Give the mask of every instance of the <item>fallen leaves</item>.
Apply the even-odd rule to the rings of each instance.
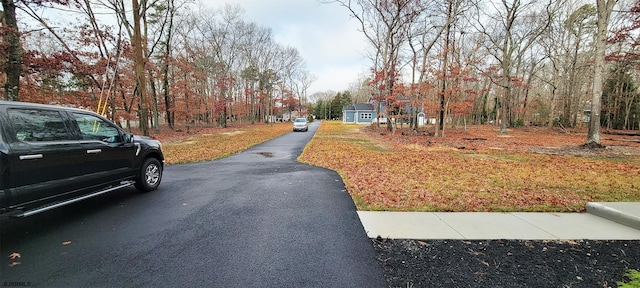
[[[16,252],[10,254],[8,258],[11,260],[15,260],[21,258],[21,254]],[[17,261],[13,261],[7,266],[12,267],[14,267],[19,265],[22,263]]]
[[[7,257],[11,260],[16,260],[22,258],[22,256],[21,254],[17,252],[13,252]],[[12,261],[8,266],[11,267],[15,267],[22,264],[21,263],[21,262],[16,261]],[[65,241],[61,243],[65,246],[68,245],[69,245],[73,242],[71,241]]]
[[[556,212],[582,211],[588,201],[640,201],[640,144],[626,141],[624,149],[614,146],[607,150],[596,151],[579,148],[587,137],[582,133],[559,133],[551,129],[536,127],[509,130],[508,138],[498,134],[495,126],[471,126],[468,130],[448,129],[445,138],[425,136],[429,133],[418,133],[419,136],[385,133],[363,126],[345,125],[340,122],[324,121],[313,138],[298,160],[338,171],[359,210],[448,211],[533,211]],[[270,125],[259,124],[236,128],[208,130],[195,136],[161,139],[167,163],[172,164],[216,159],[233,154],[290,131],[290,123],[278,123]],[[616,143],[603,141],[604,146]]]
[[[217,129],[212,129],[205,134],[201,134],[177,141],[170,138],[159,137],[163,142],[163,151],[165,158],[166,164],[173,164],[204,161],[218,159],[247,149],[255,145],[284,134],[291,131],[291,123],[274,123],[272,124],[259,124],[251,125],[239,128]]]
[[[557,212],[582,211],[587,201],[640,201],[640,191],[635,183],[640,183],[640,157],[626,156],[622,159],[613,157],[580,157],[532,153],[530,147],[537,145],[578,145],[587,138],[576,134],[558,134],[544,130],[527,131],[519,130],[510,131],[512,137],[500,137],[485,126],[473,127],[466,132],[449,129],[446,137],[384,135],[366,127],[324,121],[299,159],[304,162],[338,171],[360,210],[445,211],[534,211]],[[487,141],[466,141],[462,138],[481,138]]]

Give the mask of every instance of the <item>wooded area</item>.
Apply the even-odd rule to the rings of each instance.
[[[144,122],[157,130],[160,125],[179,126],[226,126],[228,121],[258,122],[271,121],[285,110],[301,110],[300,100],[304,100],[312,78],[297,50],[276,43],[270,29],[244,20],[243,12],[238,5],[227,5],[218,10],[210,10],[178,0],[127,2],[123,0],[95,1],[19,1],[3,0],[3,41],[1,46],[4,99],[77,106],[100,111],[112,119],[127,126],[136,125],[146,134]],[[78,21],[66,22],[60,17],[72,17]],[[10,21],[12,15],[19,19],[17,26]]]
[[[322,113],[326,117],[336,112],[326,104],[319,108],[314,103],[342,102],[348,97],[355,103],[372,101],[382,102],[389,117],[406,119],[414,127],[418,111],[438,120],[437,133],[444,137],[445,123],[495,123],[506,133],[506,128],[527,125],[585,127],[594,119],[590,134],[599,135],[599,127],[640,131],[640,98],[635,84],[639,77],[638,50],[639,3],[610,0],[583,1],[575,0],[501,0],[497,1],[461,0],[325,0],[323,5],[334,5],[336,10],[348,9],[370,45],[371,75],[353,75],[359,79],[351,90],[338,93],[330,91],[306,95],[314,78],[295,47],[286,47],[277,43],[270,28],[258,25],[245,18],[241,6],[228,4],[212,10],[185,0],[135,0],[52,0],[46,1],[2,0],[1,83],[5,99],[79,106],[99,111],[127,127],[138,126],[147,134],[144,123],[157,132],[159,126],[226,126],[230,121],[249,123],[273,121],[296,110],[299,115]]]

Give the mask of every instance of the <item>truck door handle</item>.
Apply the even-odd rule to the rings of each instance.
[[[100,149],[94,149],[92,150],[87,150],[87,154],[97,154],[102,152],[102,150]]]
[[[19,156],[19,159],[21,160],[25,160],[42,159],[43,157],[43,155],[41,154],[34,154],[30,155],[23,155]]]

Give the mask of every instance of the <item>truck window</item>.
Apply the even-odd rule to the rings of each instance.
[[[71,140],[71,136],[59,112],[51,110],[25,109],[17,109],[9,109],[7,113],[16,134],[16,138],[21,141],[32,142],[57,141],[62,141]]]
[[[110,143],[116,143],[121,142],[120,135],[117,128],[111,123],[93,115],[74,112],[73,115],[78,125],[84,140],[96,140],[105,142]]]

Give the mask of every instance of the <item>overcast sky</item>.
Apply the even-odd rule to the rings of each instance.
[[[364,56],[367,48],[363,35],[358,30],[358,24],[356,20],[350,18],[349,10],[334,3],[330,4],[322,4],[315,0],[210,0],[205,2],[213,8],[221,8],[225,3],[238,4],[245,10],[246,22],[254,22],[264,27],[271,28],[276,42],[282,45],[295,47],[304,59],[308,69],[317,78],[307,91],[308,95],[329,90],[340,92],[348,89],[350,84],[356,81],[359,75],[368,71],[370,61]]]

